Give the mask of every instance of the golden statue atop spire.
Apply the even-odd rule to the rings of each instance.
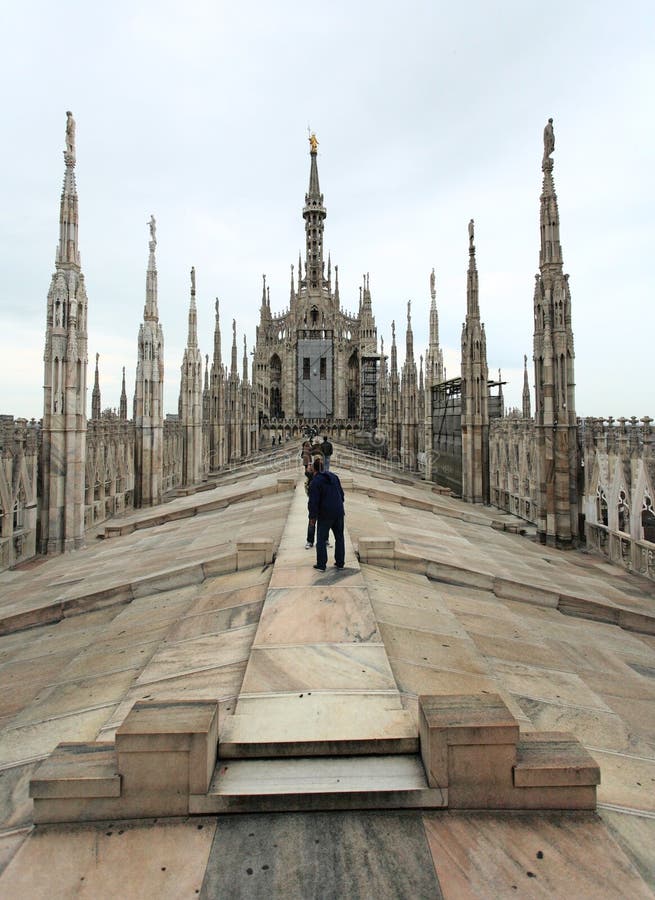
[[[309,141],[311,150],[309,151],[316,154],[319,143],[314,132],[310,132]]]

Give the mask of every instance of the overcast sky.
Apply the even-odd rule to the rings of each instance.
[[[157,218],[160,319],[165,333],[165,411],[177,411],[180,366],[186,338],[190,267],[196,266],[199,344],[203,353],[212,353],[214,297],[220,297],[224,361],[229,360],[232,318],[236,316],[241,358],[242,334],[254,345],[263,273],[267,273],[273,312],[289,304],[289,267],[305,244],[302,209],[309,173],[308,124],[319,138],[319,176],[327,210],[325,245],[339,267],[342,306],[356,311],[361,274],[368,271],[378,331],[388,349],[394,317],[403,359],[407,299],[412,299],[415,354],[424,353],[428,332],[430,270],[436,268],[440,334],[449,377],[459,374],[460,332],[464,320],[469,218],[475,217],[481,315],[486,327],[490,375],[502,367],[507,404],[520,406],[523,354],[532,355],[532,295],[538,256],[543,126],[552,115],[556,134],[555,168],[565,269],[571,277],[578,415],[655,415],[653,382],[655,199],[654,180],[655,6],[652,2],[480,0],[459,4],[435,0],[298,2],[171,2],[57,3],[1,0],[3,109],[0,148],[4,185],[0,210],[0,413],[41,417],[46,299],[54,264],[64,160],[65,110],[73,110],[77,124],[77,180],[80,208],[80,248],[88,295],[89,403],[95,353],[100,352],[102,407],[118,407],[122,365],[127,371],[128,411],[133,398],[138,328],[143,316],[150,213]]]

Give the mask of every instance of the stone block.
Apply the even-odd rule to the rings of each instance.
[[[484,809],[503,808],[514,789],[512,776],[513,767],[516,761],[516,743],[503,743],[499,744],[460,744],[450,745],[448,749],[448,799],[450,808],[477,808]]]
[[[490,693],[465,695],[424,695],[419,697],[419,730],[421,754],[430,786],[449,787],[449,747],[456,745],[484,745],[516,745],[519,734],[519,725],[499,695]],[[511,764],[507,773],[507,779],[511,785]]]
[[[86,743],[82,742],[60,743],[55,750],[39,767],[29,784],[29,796],[35,799],[51,799],[109,797],[119,797],[121,792],[121,779],[118,773],[115,749],[113,742]]]
[[[429,501],[427,501],[409,497],[403,497],[400,502],[401,506],[429,512],[433,512],[433,504]]]
[[[493,593],[500,598],[519,601],[557,610],[560,597],[559,593],[534,584],[525,584],[508,579],[497,577],[493,578]]]
[[[479,588],[485,590],[492,590],[494,581],[493,576],[484,573],[430,560],[427,564],[425,575],[430,579],[456,585],[460,585]]]
[[[188,809],[189,779],[189,753],[181,750],[177,752],[160,751],[156,752],[120,752],[119,756],[122,784],[122,796],[127,799],[155,797],[166,798],[166,808],[170,811],[157,813],[174,815],[185,814]]]
[[[273,540],[260,539],[262,540],[257,540],[237,541],[237,569],[242,570],[267,565],[271,563],[273,559]]]
[[[125,785],[137,791],[140,777],[145,779],[144,784],[149,785],[152,777],[147,771],[147,765],[159,769],[164,764],[172,771],[170,783],[194,793],[206,791],[216,762],[218,739],[218,704],[212,701],[139,701],[116,732],[116,746],[120,773],[125,776]],[[185,759],[178,758],[181,753]]]
[[[151,594],[202,583],[204,579],[202,565],[195,563],[181,568],[164,571],[151,576],[135,580],[132,585],[134,600]]]
[[[202,569],[204,577],[208,578],[237,571],[237,554],[236,551],[212,559],[206,560],[202,563]]]
[[[410,572],[414,574],[427,575],[428,560],[418,556],[396,549],[394,553],[394,568],[400,571]]]
[[[600,768],[594,759],[572,734],[558,732],[535,732],[522,735],[517,747],[517,759],[514,768],[514,785],[520,787],[590,786],[600,784]]]
[[[395,540],[391,539],[370,537],[360,537],[358,544],[358,550],[360,561],[364,563],[375,560],[375,564],[380,565],[379,560],[386,559],[393,562],[395,550]]]

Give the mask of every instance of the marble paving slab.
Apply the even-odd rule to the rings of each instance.
[[[436,870],[444,895],[459,900],[520,897],[533,898],[594,898],[617,897],[634,899],[652,897],[650,891],[631,862],[597,817],[591,814],[524,814],[520,816],[442,813],[424,815],[425,827]]]
[[[198,819],[193,822],[173,821],[161,823],[154,820],[104,823],[84,826],[42,826],[24,842],[0,878],[0,894],[4,897],[28,897],[32,900],[53,900],[57,898],[119,898],[156,897],[160,900],[177,900],[181,897],[197,897],[200,892],[214,835],[215,819]]]
[[[316,645],[291,645],[287,647],[253,648],[241,689],[245,694],[315,690],[338,691],[342,690],[387,691],[394,690],[396,685],[383,644],[333,644],[328,643]]]
[[[293,813],[219,818],[201,892],[201,900],[211,900],[218,897],[269,900],[274,897],[301,898],[346,898],[350,900],[397,900],[403,898],[438,900],[442,896],[428,847],[421,819],[417,813],[379,812],[333,812],[329,813]]]
[[[649,886],[655,896],[655,867],[653,858],[655,845],[655,817],[636,815],[601,807],[598,811],[599,816],[608,827],[609,831],[626,853],[641,876]]]
[[[249,652],[255,632],[256,626],[251,625],[215,635],[203,635],[194,639],[166,645],[157,652],[137,680],[137,685],[146,685],[150,683],[194,673],[203,670],[236,663],[247,660]]]
[[[367,591],[363,589],[337,585],[269,589],[254,645],[319,643],[382,642],[381,636],[377,628]]]

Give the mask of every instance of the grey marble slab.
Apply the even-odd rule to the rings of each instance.
[[[333,813],[253,815],[219,818],[200,895],[205,900],[212,898],[244,898],[270,900],[274,897],[296,900],[311,898],[345,898],[349,900],[433,900],[438,900],[442,895],[433,865],[420,815],[416,813],[378,812],[331,812]]]

